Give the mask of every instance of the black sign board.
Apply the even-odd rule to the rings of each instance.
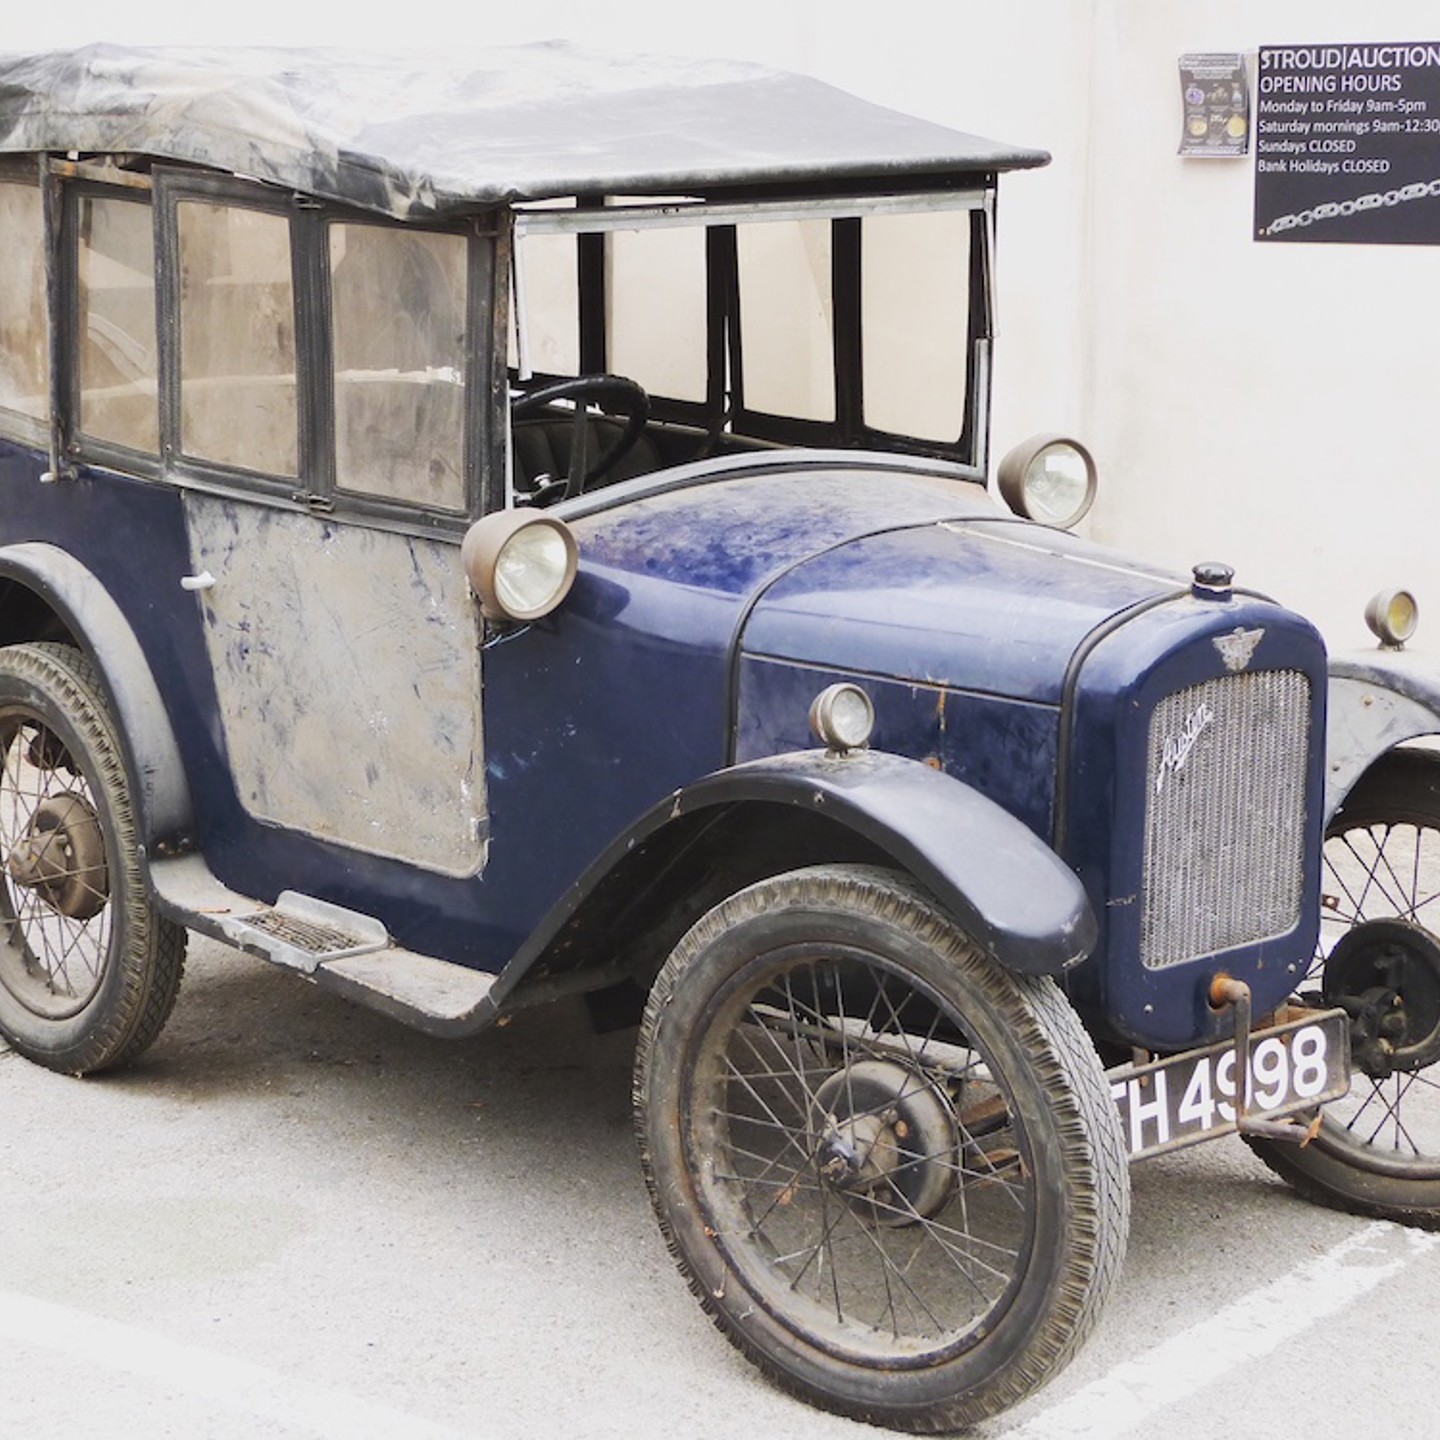
[[[1255,232],[1258,240],[1333,243],[1440,244],[1440,41],[1372,44],[1328,44],[1264,47],[1259,52],[1256,117]]]

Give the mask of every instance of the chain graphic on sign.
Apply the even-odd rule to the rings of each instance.
[[[1317,222],[1350,216],[1372,210],[1393,206],[1427,197],[1440,198],[1440,178],[1429,182],[1414,182],[1403,187],[1383,192],[1373,192],[1345,201],[1324,203],[1300,212],[1278,217],[1260,231],[1261,235],[1273,235],[1297,228],[1307,227]]]

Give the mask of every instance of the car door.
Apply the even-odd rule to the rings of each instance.
[[[182,581],[200,607],[224,748],[239,803],[259,823],[454,876],[479,872],[487,849],[480,674],[481,619],[459,563],[459,540],[476,499],[468,376],[472,363],[471,288],[476,236],[330,213],[261,187],[171,175],[163,183],[162,257],[175,357],[161,401],[166,467],[181,482],[191,571]]]

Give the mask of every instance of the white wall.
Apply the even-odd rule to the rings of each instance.
[[[210,13],[187,0],[73,0],[65,6],[6,15],[0,45],[14,49],[106,38],[140,41],[376,45],[473,44],[559,36],[619,49],[725,54],[806,71],[875,100],[973,131],[1052,150],[1051,168],[1006,177],[1001,196],[1000,320],[993,419],[995,454],[1037,429],[1070,429],[1091,442],[1102,465],[1102,494],[1089,526],[1096,537],[1185,569],[1197,559],[1227,559],[1241,579],[1307,611],[1338,645],[1369,643],[1358,618],[1365,599],[1384,583],[1409,583],[1440,627],[1440,584],[1432,584],[1434,537],[1440,537],[1440,478],[1427,441],[1440,374],[1430,309],[1440,288],[1440,250],[1427,247],[1257,244],[1250,238],[1253,162],[1179,159],[1178,55],[1193,50],[1250,51],[1262,44],[1440,39],[1434,0],[1188,0],[916,0],[885,6],[870,0],[633,0],[476,3],[458,12],[451,0],[354,0],[339,34],[331,6],[301,10],[290,0],[252,0],[240,12]]]
[[[1096,535],[1180,564],[1212,556],[1230,561],[1245,582],[1269,589],[1315,618],[1335,645],[1372,643],[1359,618],[1365,599],[1384,584],[1407,583],[1431,609],[1429,639],[1440,645],[1440,597],[1434,552],[1440,537],[1440,467],[1431,459],[1440,375],[1434,308],[1440,296],[1440,248],[1256,243],[1252,238],[1253,162],[1178,159],[1179,107],[1176,57],[1190,50],[1252,50],[1261,44],[1429,39],[1440,36],[1440,12],[1421,0],[1374,0],[1363,9],[1343,0],[1214,0],[1189,6],[1108,0],[1099,7],[1093,93],[1093,203],[1097,230],[1086,302],[1097,336],[1087,409],[1110,484],[1094,525]]]

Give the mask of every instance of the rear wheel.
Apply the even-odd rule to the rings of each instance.
[[[637,1121],[646,1176],[663,1232],[700,1302],[732,1342],[782,1385],[829,1409],[902,1429],[940,1432],[1010,1408],[1063,1367],[1093,1325],[1121,1265],[1128,1225],[1128,1171],[1115,1111],[1094,1049],[1053,981],[1009,974],[979,951],[921,891],[890,871],[838,865],[790,873],[758,884],[715,907],[681,941],[654,986],[641,1032],[636,1083]]]
[[[0,1032],[14,1049],[49,1068],[79,1074],[116,1066],[138,1055],[158,1034],[173,1007],[183,965],[186,932],[153,911],[139,864],[135,820],[115,724],[89,662],[72,647],[38,643],[0,649],[0,948]]]
[[[1358,781],[1330,824],[1324,846],[1321,941],[1298,1001],[1318,1006],[1342,1006],[1351,1014],[1354,1078],[1349,1096],[1327,1105],[1316,1137],[1304,1147],[1257,1139],[1249,1141],[1261,1159],[1307,1197],[1347,1210],[1440,1229],[1440,757],[1425,751],[1395,751]]]

